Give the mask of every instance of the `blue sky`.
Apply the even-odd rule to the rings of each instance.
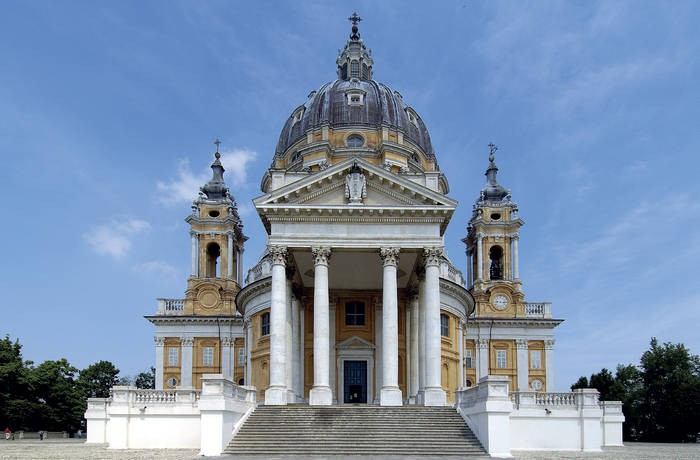
[[[335,78],[335,57],[350,33],[347,18],[355,8],[364,19],[359,28],[375,59],[375,78],[398,90],[428,125],[440,165],[451,184],[450,196],[460,202],[445,238],[452,261],[465,272],[463,239],[472,204],[485,181],[489,141],[498,144],[499,181],[511,190],[525,224],[520,233],[520,269],[527,301],[552,301],[554,316],[566,319],[556,332],[556,388],[564,390],[578,377],[621,363],[636,363],[653,335],[663,341],[682,342],[699,354],[700,293],[698,289],[700,206],[700,107],[700,3],[683,1],[533,2],[289,2],[177,1],[63,2],[4,0],[0,5],[0,190],[4,196],[0,272],[1,305],[0,332],[22,341],[25,358],[36,362],[64,357],[80,368],[102,359],[113,361],[126,375],[147,369],[154,362],[153,328],[142,316],[155,313],[157,297],[183,297],[191,252],[186,218],[198,187],[208,178],[215,137],[221,137],[228,183],[239,204],[247,235],[245,269],[253,265],[265,245],[264,230],[251,205],[286,118],[314,89]]]

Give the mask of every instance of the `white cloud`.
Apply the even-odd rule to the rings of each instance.
[[[178,178],[168,182],[158,181],[156,185],[160,193],[159,202],[168,205],[191,202],[197,197],[199,190],[211,177],[211,172],[209,168],[203,169],[198,173],[194,173],[190,167],[189,161],[185,159],[180,161],[178,165]],[[235,149],[228,151],[222,151],[221,162],[225,170],[224,177],[230,188],[241,187],[246,184],[249,164],[256,159],[258,153],[245,149]],[[235,190],[231,191],[235,197]]]
[[[173,277],[177,274],[177,270],[174,266],[164,261],[156,260],[135,265],[133,268],[134,272],[145,275],[163,278],[169,278]]]
[[[138,219],[130,219],[122,221],[112,221],[111,223],[102,225],[83,235],[93,251],[100,255],[107,255],[119,259],[123,258],[128,252],[131,247],[131,241],[134,236],[150,228],[150,224],[146,221]]]

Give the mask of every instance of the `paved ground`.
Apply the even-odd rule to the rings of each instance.
[[[192,460],[197,458],[197,450],[192,449],[152,450],[110,450],[105,447],[84,445],[84,440],[66,439],[7,441],[3,439],[0,443],[0,459],[5,460],[19,459],[54,460],[119,460],[123,459],[184,460]],[[558,452],[534,452],[514,451],[515,458],[519,460],[579,459],[592,460],[685,460],[700,459],[700,444],[661,444],[629,443],[623,448],[608,449],[602,453]],[[300,457],[254,457],[258,460],[265,458],[269,460],[300,460]],[[324,458],[331,460],[346,460],[339,457],[310,457],[317,460]],[[372,459],[363,456],[362,460],[380,460],[381,456]],[[216,457],[223,460],[233,460],[233,457]],[[405,457],[401,460],[412,460]],[[236,460],[245,460],[237,457]]]

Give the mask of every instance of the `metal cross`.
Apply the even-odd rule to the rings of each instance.
[[[220,143],[221,145],[221,141],[217,138],[213,143],[215,144],[217,148],[216,147],[216,151],[218,154]]]
[[[495,158],[494,155],[498,148],[495,144],[491,143],[487,146],[490,148],[489,162],[493,163]]]
[[[358,23],[362,21],[362,18],[358,16],[356,12],[353,12],[353,15],[347,19],[353,23],[353,25],[357,25]]]

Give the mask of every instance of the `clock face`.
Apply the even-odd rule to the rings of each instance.
[[[508,300],[506,296],[504,295],[496,295],[493,300],[493,305],[496,309],[501,310],[505,309],[506,308],[508,304]]]

